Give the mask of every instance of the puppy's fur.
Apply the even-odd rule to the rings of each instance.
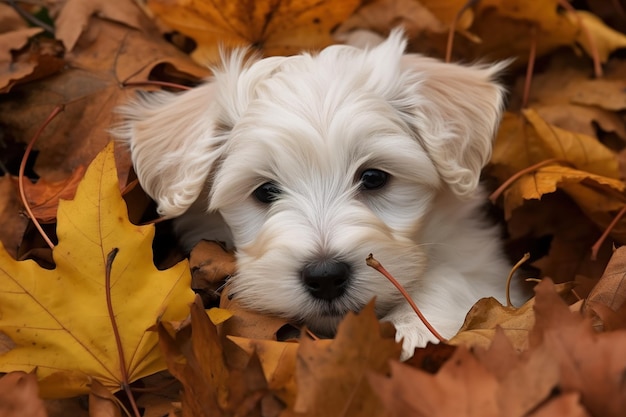
[[[223,241],[237,250],[238,273],[232,279],[232,292],[248,307],[296,320],[321,333],[332,333],[345,312],[360,309],[375,296],[378,316],[394,323],[406,357],[416,347],[434,339],[392,284],[364,263],[370,252],[399,280],[434,327],[447,338],[457,331],[470,307],[482,296],[503,296],[509,266],[501,254],[497,230],[483,221],[479,208],[485,201],[478,184],[480,171],[490,158],[492,138],[503,108],[503,89],[492,80],[504,66],[462,66],[404,53],[406,41],[398,30],[378,46],[368,49],[332,45],[320,53],[246,61],[244,51],[234,52],[207,83],[183,94],[159,93],[147,95],[120,110],[126,120],[115,134],[129,143],[136,172],[143,187],[157,203],[160,215],[179,218],[174,223],[183,245],[189,249],[201,238]],[[304,277],[313,265],[320,280],[341,275],[337,292],[321,298]],[[374,169],[388,174],[387,181],[378,189],[365,189],[361,183],[363,172]],[[255,189],[270,182],[277,193],[269,203],[255,198]]]

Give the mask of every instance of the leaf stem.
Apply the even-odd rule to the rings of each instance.
[[[371,253],[366,259],[366,264],[376,270],[388,279],[400,292],[413,309],[427,329],[442,343],[446,343],[448,340],[441,336],[427,320],[414,302],[411,297],[398,281],[383,267],[381,263],[374,258]]]
[[[537,42],[536,31],[536,27],[532,26],[530,30],[531,40],[526,74],[524,84],[523,96],[522,101],[522,108],[527,108],[528,103],[532,81],[532,77],[534,70],[534,66],[536,58],[536,50]]]
[[[36,142],[41,135],[43,131],[48,125],[60,112],[64,110],[64,105],[60,104],[55,107],[41,126],[37,130],[28,144],[21,161],[18,176],[18,186],[21,200],[27,213],[34,225],[50,248],[52,250],[55,246],[45,232],[32,211],[26,196],[24,185],[24,174],[27,161],[30,154]]]
[[[591,50],[591,54],[594,65],[594,74],[596,78],[600,78],[603,76],[603,72],[597,47],[595,40],[591,34],[588,28],[583,22],[579,14],[577,14],[573,6],[566,0],[558,0],[559,5],[560,5],[570,13],[574,15],[580,28],[589,42],[589,45]]]
[[[530,258],[530,253],[525,253],[521,259],[512,267],[509,273],[506,284],[506,297],[507,307],[514,307],[511,301],[510,294],[510,288],[513,277],[515,273],[521,266],[524,263]]]
[[[598,253],[602,245],[616,225],[623,217],[626,213],[626,204],[618,213],[611,222],[605,230],[601,236],[594,244],[592,247],[591,260],[597,260]]]
[[[111,277],[112,265],[115,258],[119,251],[119,248],[113,248],[107,256],[105,270],[105,290],[108,313],[110,318],[118,352],[121,376],[122,376],[121,387],[125,392],[133,409],[133,411],[136,417],[141,417],[139,410],[130,387],[126,363],[124,355],[123,346],[112,303],[111,290]]]
[[[503,183],[489,196],[489,200],[493,203],[495,203],[501,194],[510,186],[516,181],[520,178],[525,175],[533,172],[547,165],[556,164],[562,164],[568,166],[573,167],[573,164],[568,161],[556,158],[551,158],[538,163],[523,169],[513,175]]]
[[[451,61],[451,57],[453,46],[454,36],[456,29],[457,24],[464,12],[468,9],[473,6],[481,0],[468,0],[459,10],[456,14],[453,20],[450,24],[446,48],[445,62],[448,63]]]
[[[124,82],[122,87],[130,87],[151,86],[155,86],[166,87],[183,90],[191,90],[192,88],[187,86],[175,83],[160,81],[156,81],[149,80],[145,81]]]

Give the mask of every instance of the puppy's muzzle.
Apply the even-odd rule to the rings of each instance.
[[[350,277],[350,265],[344,262],[333,260],[323,260],[308,264],[302,271],[301,275],[303,284],[312,296],[316,298],[330,301],[343,295],[348,285]]]

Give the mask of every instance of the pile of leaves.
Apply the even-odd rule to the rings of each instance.
[[[626,2],[620,0],[573,1],[557,0],[343,0],[339,1],[113,0],[47,0],[23,2],[0,2],[0,301],[0,373],[0,416],[122,415],[147,416],[475,416],[622,416],[626,408],[626,280],[626,248],[614,249],[626,242],[625,156],[626,119]],[[522,306],[504,306],[492,299],[478,300],[458,334],[448,342],[417,349],[413,358],[402,363],[392,327],[375,319],[373,304],[345,318],[334,340],[319,340],[281,320],[245,311],[232,300],[218,297],[224,278],[235,271],[234,257],[212,241],[198,244],[187,261],[174,244],[166,221],[154,225],[154,207],[135,181],[126,148],[112,143],[107,130],[115,121],[114,108],[140,90],[177,89],[196,85],[210,74],[207,65],[218,61],[218,45],[249,46],[266,56],[298,53],[353,39],[363,31],[383,36],[400,24],[406,29],[411,51],[463,62],[515,58],[503,80],[510,89],[509,105],[497,135],[493,157],[484,178],[492,186],[494,215],[505,222],[507,251],[513,263],[530,252],[518,275],[541,279],[534,298]]]

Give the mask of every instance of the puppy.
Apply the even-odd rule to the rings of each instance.
[[[327,47],[321,53],[247,61],[245,51],[235,51],[203,86],[180,94],[162,92],[143,96],[120,110],[126,121],[114,133],[130,145],[134,166],[143,189],[157,202],[160,215],[177,218],[174,225],[184,247],[190,249],[199,239],[220,240],[236,248],[238,272],[231,280],[232,292],[246,307],[292,319],[323,335],[332,334],[347,311],[358,311],[375,296],[377,316],[393,323],[403,344],[403,357],[410,356],[414,348],[435,340],[393,285],[364,262],[370,252],[403,284],[431,324],[446,338],[455,334],[471,306],[482,296],[503,297],[509,266],[499,247],[498,230],[484,221],[479,210],[485,199],[479,187],[479,173],[490,157],[492,139],[503,108],[503,89],[492,80],[504,66],[459,66],[404,52],[406,42],[400,31],[394,31],[386,41],[367,50],[344,45]]]

